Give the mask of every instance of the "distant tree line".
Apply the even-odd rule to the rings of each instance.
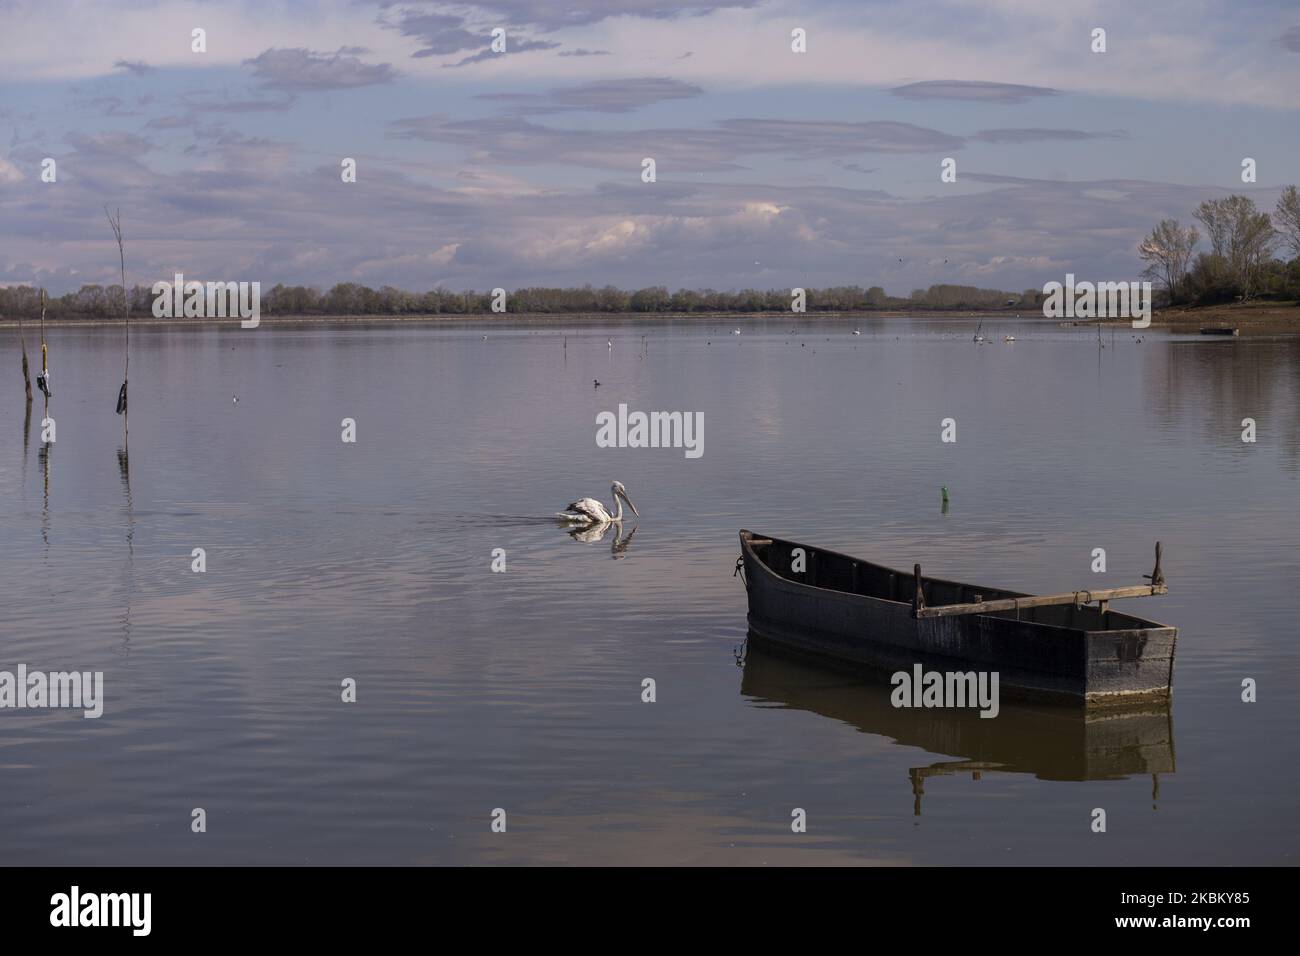
[[[791,289],[726,291],[706,290],[671,290],[662,286],[631,290],[586,285],[578,288],[529,287],[506,291],[506,313],[576,314],[585,313],[728,313],[791,312]],[[492,314],[492,291],[455,292],[440,288],[419,294],[387,286],[376,289],[356,283],[341,283],[324,292],[312,287],[277,285],[261,294],[262,315],[467,315]],[[889,311],[1036,309],[1041,304],[1042,292],[1032,289],[1017,293],[940,283],[914,291],[907,297],[888,296],[882,287],[841,286],[806,290],[806,312]],[[120,317],[122,310],[121,286],[86,285],[60,297],[47,298],[47,317]],[[0,315],[39,315],[39,292],[34,286],[0,287]],[[154,297],[149,287],[136,285],[130,292],[131,313],[142,318],[151,314]]]
[[[1272,214],[1258,210],[1252,199],[1238,195],[1201,202],[1192,214],[1205,230],[1210,249],[1196,252],[1202,235],[1194,224],[1184,227],[1175,219],[1164,219],[1139,245],[1139,256],[1148,264],[1143,274],[1158,282],[1170,303],[1210,304],[1257,298],[1280,300],[1300,300],[1300,196],[1295,185],[1285,188]],[[1279,249],[1291,256],[1289,261],[1274,256]]]

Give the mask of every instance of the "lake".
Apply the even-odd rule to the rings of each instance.
[[[79,710],[0,710],[0,860],[7,864],[1291,864],[1300,842],[1295,803],[1300,675],[1300,337],[1214,339],[1118,330],[1066,329],[1042,320],[986,319],[987,345],[972,343],[973,319],[800,318],[786,319],[437,322],[362,325],[140,326],[132,330],[129,457],[114,406],[123,371],[120,327],[49,329],[56,442],[42,445],[43,397],[37,393],[26,442],[16,329],[0,329],[5,399],[0,409],[0,669],[103,671],[103,716],[84,720]],[[999,718],[890,708],[887,687],[745,649],[747,595],[733,572],[741,526],[949,579],[1038,593],[1142,583],[1160,539],[1170,594],[1116,606],[1180,628],[1172,705],[1115,724],[1006,703]],[[701,413],[704,450],[597,447],[596,415],[619,407]],[[547,517],[581,495],[608,501],[617,478],[641,513],[598,540],[577,540]],[[1107,833],[1091,832],[1093,808],[1107,810]],[[940,442],[942,419],[955,419],[956,442]],[[1242,419],[1256,419],[1257,442],[1242,442]],[[1258,702],[1242,702],[1243,679],[1257,681]],[[807,833],[791,832],[793,809],[806,811]],[[355,420],[355,444],[341,441],[343,418]],[[1106,549],[1107,572],[1092,572],[1095,548]],[[193,809],[205,811],[207,832],[192,832]],[[506,811],[506,833],[490,828],[496,808]],[[642,702],[643,679],[654,679],[655,702]]]

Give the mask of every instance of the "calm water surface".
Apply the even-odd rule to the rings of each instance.
[[[103,670],[107,700],[99,721],[72,711],[0,711],[0,863],[47,863],[1239,864],[1294,863],[1300,839],[1295,805],[1300,677],[1300,341],[1114,336],[997,319],[994,345],[973,346],[970,324],[933,320],[815,320],[743,321],[718,324],[625,321],[581,326],[494,323],[357,327],[137,328],[132,337],[129,461],[124,479],[122,423],[112,410],[121,378],[121,329],[71,328],[49,332],[57,442],[45,450],[38,393],[26,442],[16,331],[0,330],[5,400],[0,408],[0,669]],[[883,688],[757,653],[736,666],[745,631],[745,589],[732,575],[740,526],[946,577],[1034,592],[1139,583],[1162,539],[1171,595],[1124,606],[1180,628],[1172,707],[1113,725],[1005,704],[997,721],[892,709]],[[704,413],[704,451],[596,448],[595,415],[618,406]],[[543,518],[577,496],[607,497],[612,479],[622,479],[642,514],[616,537],[581,543]],[[1090,833],[1091,808],[1107,809],[1108,833]],[[1242,678],[1258,680],[1259,703],[1240,702]],[[943,417],[957,419],[957,443],[938,441]],[[208,833],[190,832],[192,808],[207,810]],[[357,444],[340,442],[342,418],[357,420]],[[508,833],[490,833],[490,813],[507,809]],[[790,832],[793,807],[807,810],[808,833]],[[1258,420],[1259,441],[1240,441],[1242,418]],[[1108,573],[1089,572],[1095,547],[1107,549]],[[357,703],[339,701],[343,678],[356,678]],[[642,678],[656,679],[657,703],[641,703]],[[207,550],[207,573],[189,570],[194,547]],[[507,572],[490,572],[494,548],[506,549]]]

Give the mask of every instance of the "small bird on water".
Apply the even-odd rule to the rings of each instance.
[[[238,399],[236,395],[232,395],[232,403],[238,403]]]
[[[599,388],[601,384],[598,379],[594,379],[594,388]]]

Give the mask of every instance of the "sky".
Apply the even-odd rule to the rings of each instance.
[[[103,206],[121,210],[131,285],[173,277],[316,285],[349,281],[424,291],[583,285],[722,289],[879,285],[895,296],[942,281],[1019,291],[1074,275],[1099,282],[1138,278],[1137,242],[1162,217],[1188,222],[1200,200],[1240,192],[1270,211],[1284,185],[1300,182],[1300,13],[1293,0],[805,0],[607,0],[502,0],[465,4],[376,0],[172,2],[0,0],[0,284],[41,284],[57,294],[117,279],[117,251]],[[1242,182],[1242,159],[1255,159],[1256,183]],[[343,159],[356,160],[356,182],[343,182]],[[955,159],[956,181],[941,181],[943,160]],[[505,53],[491,50],[493,29],[504,30]],[[643,159],[655,159],[655,182],[643,182]],[[793,51],[793,30],[804,30],[806,52]],[[54,159],[55,182],[42,180],[44,160]],[[192,49],[195,28],[205,31],[206,50]],[[1105,29],[1105,52],[1094,52],[1096,29]]]

